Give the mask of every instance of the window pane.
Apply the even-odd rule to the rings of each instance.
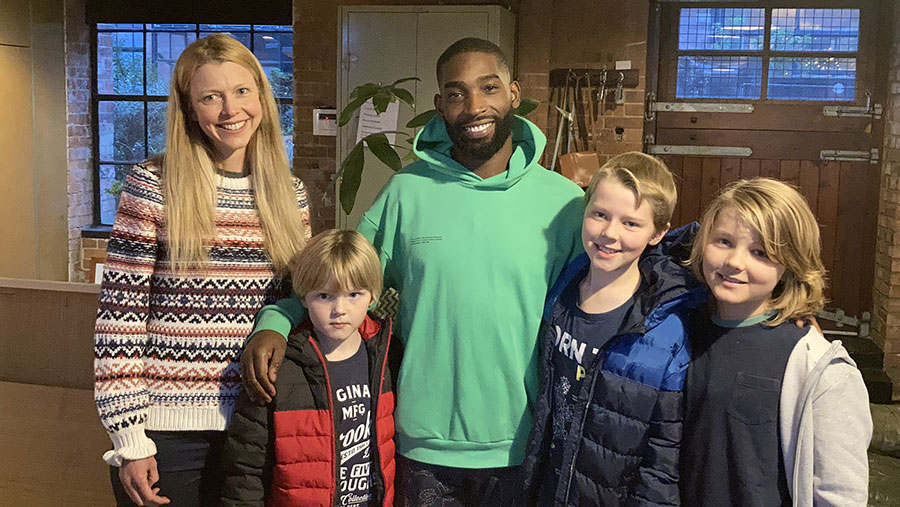
[[[254,53],[260,62],[267,75],[275,96],[279,98],[290,98],[293,94],[292,63],[292,34],[288,33],[254,33]]]
[[[773,9],[772,14],[771,49],[782,51],[808,51],[853,52],[858,50],[860,9]]]
[[[197,30],[197,24],[147,24],[146,27],[149,30],[172,31],[182,31]]]
[[[165,149],[166,127],[166,118],[167,102],[147,102],[148,141],[148,156],[162,153]]]
[[[97,70],[98,92],[102,94],[143,94],[143,34],[139,32],[105,32],[97,34]]]
[[[273,31],[292,32],[292,25],[254,25],[254,29],[257,31]]]
[[[679,50],[762,50],[765,28],[765,14],[764,9],[714,8],[682,8],[680,12],[679,39]]]
[[[142,30],[144,25],[142,24],[115,23],[114,23],[101,23],[97,24],[97,30]]]
[[[100,222],[103,224],[112,224],[118,203],[122,185],[115,182],[123,182],[132,166],[131,164],[124,164],[122,165],[101,165],[99,169],[100,197],[99,195],[100,207]]]
[[[249,49],[251,36],[249,32],[244,33],[238,32],[229,32],[201,32],[200,35],[201,38],[206,37],[214,33],[224,33],[234,38],[239,41],[243,44]]]
[[[680,56],[678,60],[676,98],[711,98],[756,99],[761,97],[762,57],[734,56],[730,57],[708,56]]]
[[[148,61],[147,66],[147,95],[168,96],[172,72],[178,57],[187,45],[196,40],[196,33],[190,32],[147,32],[146,41]]]
[[[200,30],[205,31],[215,32],[232,31],[250,31],[250,25],[222,24],[200,24]]]
[[[293,156],[293,147],[294,143],[293,139],[294,131],[294,127],[293,108],[291,104],[283,104],[278,104],[281,127],[287,155],[289,163],[290,163]]]
[[[100,101],[98,105],[99,159],[103,162],[138,162],[144,160],[147,155],[144,142],[144,103],[136,101]]]
[[[855,101],[856,58],[812,57],[805,58],[772,58],[769,65],[768,88],[767,97],[773,99],[815,100],[820,101]]]

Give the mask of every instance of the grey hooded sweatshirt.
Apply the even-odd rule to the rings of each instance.
[[[786,474],[794,507],[807,507],[838,506],[842,507],[865,506],[867,502],[869,481],[867,451],[872,434],[872,422],[867,391],[860,373],[839,340],[829,343],[815,328],[810,327],[810,331],[797,343],[788,359],[781,390],[779,427]]]

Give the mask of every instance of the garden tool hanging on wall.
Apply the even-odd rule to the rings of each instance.
[[[576,148],[580,148],[580,151],[568,152],[559,156],[560,173],[583,188],[588,185],[592,176],[601,167],[597,151],[598,136],[594,111],[598,110],[594,99],[595,94],[591,79],[590,73],[586,72],[575,76],[571,83],[572,107],[569,111],[574,111],[575,118],[569,124],[577,124],[581,145],[576,142]],[[598,84],[598,93],[605,96],[605,81],[601,80]],[[588,131],[586,117],[590,122],[590,131]],[[582,87],[582,82],[586,85],[586,94]],[[583,103],[585,95],[587,99],[587,104]],[[602,106],[599,110],[602,113]]]

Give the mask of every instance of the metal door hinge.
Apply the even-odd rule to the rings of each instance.
[[[748,147],[708,146],[676,145],[649,145],[647,148],[650,154],[688,155],[701,156],[745,157],[752,156],[752,149]]]
[[[726,103],[704,102],[656,102],[654,92],[647,93],[645,116],[646,121],[654,121],[656,116],[656,112],[710,113],[738,113],[745,114],[754,112],[754,104]]]

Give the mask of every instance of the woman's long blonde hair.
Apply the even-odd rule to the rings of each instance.
[[[725,209],[734,209],[747,225],[757,233],[761,239],[767,257],[785,268],[783,276],[775,288],[768,302],[768,309],[776,312],[775,316],[765,323],[771,327],[790,319],[806,319],[821,311],[825,302],[824,290],[826,285],[825,272],[820,255],[820,243],[819,226],[806,200],[795,188],[783,182],[767,178],[755,178],[750,180],[740,180],[725,187],[706,209],[700,221],[700,228],[694,240],[690,261],[691,269],[700,280],[704,280],[702,263],[703,253],[717,218]]]
[[[266,252],[278,271],[285,272],[291,259],[305,245],[305,231],[282,138],[278,112],[273,93],[260,63],[243,44],[228,35],[214,34],[193,42],[181,54],[174,69],[168,102],[165,155],[156,160],[162,169],[162,190],[164,194],[168,237],[169,258],[174,268],[202,267],[208,260],[208,250],[215,238],[215,215],[217,178],[213,145],[193,118],[190,89],[194,73],[202,65],[213,62],[233,62],[248,70],[254,77],[258,89],[262,113],[259,127],[250,140],[245,154],[265,240]]]

